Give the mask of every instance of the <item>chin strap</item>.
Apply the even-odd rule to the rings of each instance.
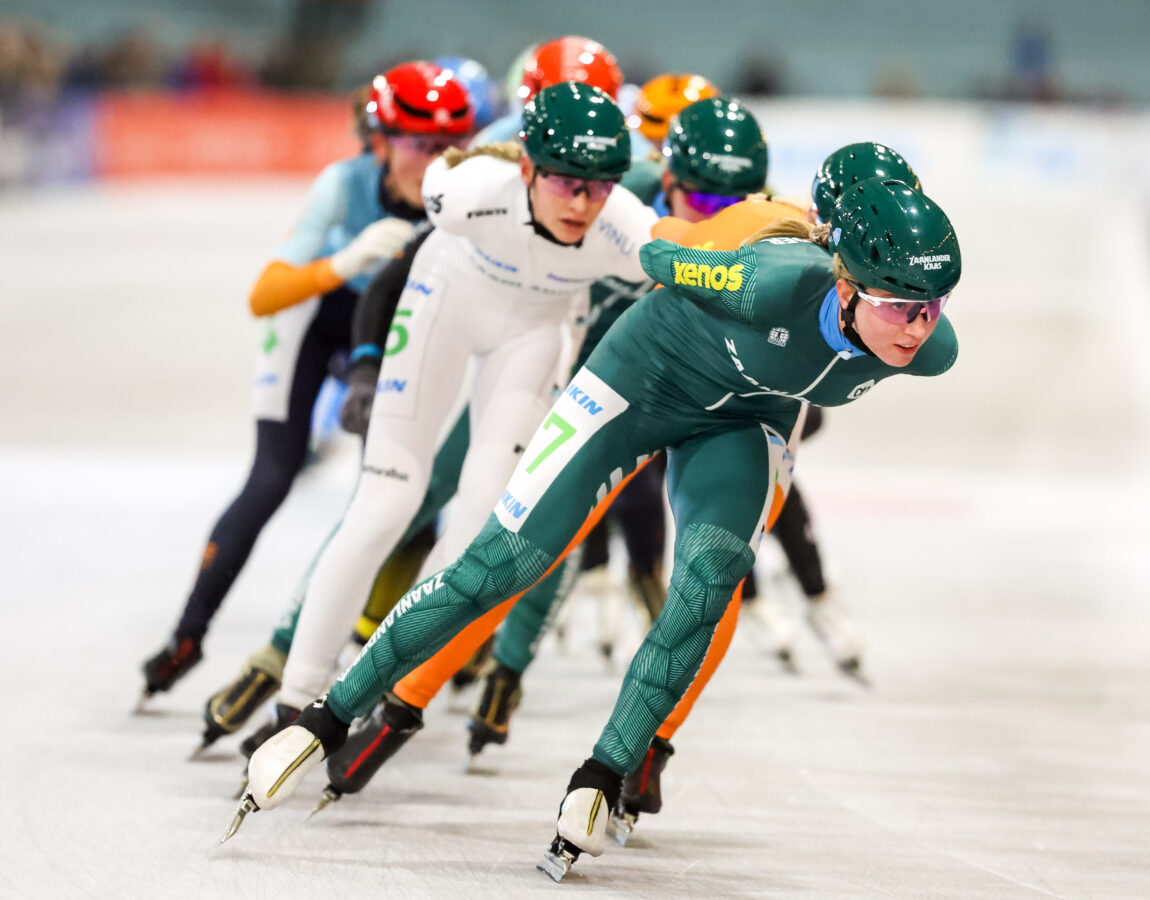
[[[872,357],[878,358],[865,344],[854,327],[855,311],[860,298],[856,290],[846,308],[840,312],[841,324],[841,329],[844,336],[856,347]]]

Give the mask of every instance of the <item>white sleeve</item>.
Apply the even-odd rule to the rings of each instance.
[[[657,213],[624,187],[618,185],[612,192],[602,214],[608,227],[599,229],[610,248],[607,252],[607,273],[631,282],[647,280],[647,276],[643,270],[639,258],[639,248],[652,240],[651,230],[658,218]]]
[[[504,216],[510,211],[510,198],[507,187],[511,181],[511,169],[518,176],[518,167],[514,163],[488,156],[477,156],[468,159],[449,169],[442,156],[426,168],[422,186],[422,194],[428,219],[434,226],[452,234],[467,237],[477,237],[490,230],[491,217],[501,211]]]

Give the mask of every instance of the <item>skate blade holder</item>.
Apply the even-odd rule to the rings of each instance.
[[[571,869],[578,856],[578,851],[573,851],[563,846],[556,850],[547,850],[536,868],[547,875],[556,883],[560,882]]]
[[[607,828],[607,834],[614,839],[619,846],[625,847],[632,834],[639,815],[626,812],[613,812],[608,821]]]

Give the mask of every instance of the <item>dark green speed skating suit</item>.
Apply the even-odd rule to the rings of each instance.
[[[668,448],[668,490],[677,530],[673,569],[666,607],[632,660],[614,711],[592,754],[621,775],[637,766],[657,729],[693,680],[733,589],[750,569],[770,510],[786,492],[793,463],[794,431],[804,402],[836,407],[860,398],[879,381],[896,374],[938,375],[950,368],[957,356],[957,340],[945,316],[908,366],[895,368],[853,347],[841,334],[831,255],[813,243],[780,236],[732,252],[702,251],[658,240],[641,248],[645,272],[667,287],[652,292],[623,314],[581,369],[536,432],[488,524],[458,560],[405,595],[329,694],[329,707],[346,722],[369,711],[385,689],[437,651],[462,627],[497,604],[530,588],[565,551],[591,509],[653,452]]]

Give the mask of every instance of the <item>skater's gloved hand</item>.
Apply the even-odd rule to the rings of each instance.
[[[365,228],[344,248],[338,251],[330,257],[330,264],[333,272],[345,281],[362,273],[376,264],[394,257],[402,250],[413,235],[415,225],[399,218],[386,218],[375,222]]]
[[[340,413],[340,423],[343,430],[366,437],[380,367],[378,362],[371,360],[363,360],[356,364],[348,374],[348,389]]]

